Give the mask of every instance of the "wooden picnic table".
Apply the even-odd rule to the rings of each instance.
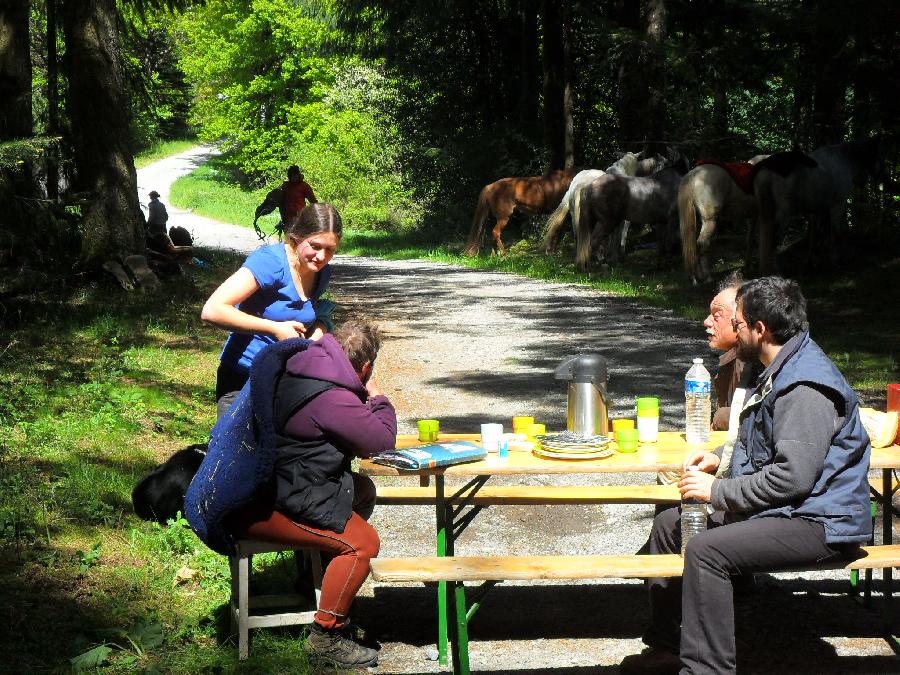
[[[359,469],[362,474],[372,476],[419,476],[422,485],[427,485],[430,478],[434,478],[434,499],[437,531],[436,544],[437,556],[454,556],[454,542],[482,507],[472,504],[473,498],[491,476],[638,473],[655,473],[662,470],[680,469],[687,455],[696,449],[712,450],[726,441],[727,432],[712,432],[709,441],[702,445],[688,445],[682,432],[660,432],[656,443],[640,444],[636,453],[615,453],[603,459],[559,460],[539,457],[528,451],[511,451],[504,459],[491,452],[484,460],[450,466],[408,471],[377,464],[369,460],[362,460]],[[883,544],[892,544],[892,472],[900,467],[900,446],[895,445],[887,448],[873,449],[869,468],[882,470],[882,491],[877,495],[883,510]],[[441,663],[447,663],[447,641],[450,612],[446,582],[438,584],[439,656]],[[884,569],[885,594],[885,623],[889,629],[891,618],[892,569]],[[466,441],[480,443],[480,434],[440,434],[437,442]],[[397,435],[396,448],[411,447],[422,444],[416,435]],[[463,487],[452,486],[452,494],[445,484],[445,477],[470,478]],[[573,487],[559,487],[558,491],[577,490]]]

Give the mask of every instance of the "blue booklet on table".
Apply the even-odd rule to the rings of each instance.
[[[371,458],[374,463],[386,465],[399,469],[414,470],[439,467],[480,460],[485,458],[486,452],[482,446],[466,441],[438,443],[388,451]]]

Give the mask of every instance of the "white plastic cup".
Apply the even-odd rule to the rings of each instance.
[[[500,443],[503,436],[503,425],[498,423],[481,424],[481,434],[482,446],[489,452],[498,452]]]

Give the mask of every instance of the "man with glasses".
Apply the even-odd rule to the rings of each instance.
[[[737,332],[737,356],[747,361],[758,361],[764,370],[751,384],[739,416],[740,425],[729,468],[723,477],[715,476],[721,460],[717,454],[699,451],[687,457],[685,474],[678,484],[683,498],[706,501],[715,509],[708,521],[709,530],[691,538],[685,553],[683,578],[650,578],[651,625],[643,639],[650,648],[621,662],[622,673],[735,673],[736,669],[732,575],[803,566],[847,557],[871,535],[867,475],[871,446],[859,418],[857,397],[835,366],[809,336],[805,300],[795,281],[772,276],[750,281],[739,288],[733,327]],[[678,553],[681,543],[679,510],[669,509],[656,517],[650,539],[650,553]]]

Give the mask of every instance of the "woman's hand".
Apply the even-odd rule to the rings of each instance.
[[[325,325],[321,321],[317,321],[313,323],[310,333],[306,335],[307,339],[311,340],[316,341],[320,339],[327,333],[327,329]]]
[[[370,377],[365,386],[369,396],[370,397],[382,395],[383,393],[376,383],[374,377]]]
[[[306,333],[306,328],[303,323],[296,321],[280,321],[282,322],[272,321],[271,335],[279,341],[300,337],[305,337]]]

